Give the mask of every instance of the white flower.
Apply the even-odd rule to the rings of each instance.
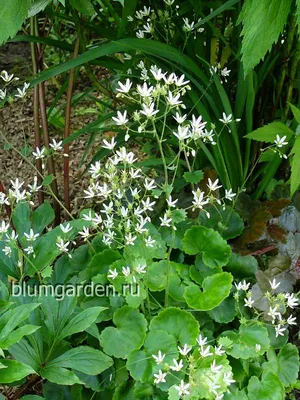
[[[140,273],[141,275],[142,273],[145,274],[146,272],[146,265],[141,265],[139,264],[136,268],[136,272]]]
[[[20,98],[24,98],[26,96],[27,90],[30,85],[28,83],[24,83],[24,85],[22,89],[18,88],[17,87],[18,94],[15,95],[15,97]]]
[[[146,247],[154,247],[155,241],[155,240],[154,238],[153,240],[151,236],[147,236],[149,237],[145,239],[145,243]]]
[[[162,364],[165,357],[165,354],[162,354],[162,353],[159,349],[157,357],[156,355],[152,355],[152,356],[154,359],[157,365],[161,364],[161,362]]]
[[[32,242],[36,240],[39,235],[39,233],[35,234],[33,230],[31,228],[29,234],[25,233],[24,234],[25,238],[26,236],[26,240]]]
[[[171,5],[176,1],[174,0],[164,0],[165,4],[169,6],[173,6]]]
[[[29,246],[26,248],[24,248],[24,251],[29,255],[33,253],[34,253],[34,251],[33,246]]]
[[[235,383],[235,381],[236,380],[232,379],[232,372],[225,372],[223,378],[223,380],[226,386],[230,386],[232,384],[230,383]]]
[[[136,37],[139,38],[144,38],[145,37],[144,32],[145,31],[139,30],[140,31],[136,32]]]
[[[168,196],[170,197],[166,200],[168,205],[168,206],[172,208],[173,207],[177,207],[175,206],[178,201],[178,199],[174,200],[173,201],[171,196]]]
[[[151,181],[146,178],[144,184],[144,186],[147,191],[151,191],[151,190],[156,188],[157,187],[154,180],[151,180]]]
[[[213,183],[212,181],[209,177],[208,179],[208,185],[207,183],[208,188],[212,191],[216,191],[218,189],[222,187],[222,185],[220,185],[218,186],[219,179],[216,179]]]
[[[119,111],[117,111],[117,117],[112,117],[112,118],[116,123],[119,126],[124,125],[128,122],[127,115],[127,111],[125,110],[123,114]]]
[[[177,111],[174,117],[173,115],[173,117],[179,125],[180,124],[181,124],[186,120],[187,116],[186,114],[182,116],[183,115],[180,115]]]
[[[197,191],[192,191],[192,193],[194,197],[193,203],[194,209],[197,208],[202,209],[204,205],[208,204],[209,202],[209,200],[208,199],[204,199],[205,194],[203,191],[202,193],[200,189],[197,189]]]
[[[295,298],[294,294],[289,294],[288,292],[285,296],[287,300],[287,306],[293,309],[294,307],[298,306],[298,300],[299,299]]]
[[[226,67],[222,69],[221,70],[221,76],[226,77],[230,75],[231,70],[227,70],[229,69]]]
[[[142,206],[143,204],[144,211],[153,211],[153,206],[154,206],[156,202],[154,200],[152,203],[149,197],[147,197],[146,201],[142,200]]]
[[[203,346],[207,344],[207,339],[208,341],[207,337],[202,338],[202,337],[201,333],[198,338],[196,340],[199,346]]]
[[[155,65],[153,65],[150,67],[150,71],[155,79],[158,81],[164,78],[165,74],[166,73],[162,73],[162,70]]]
[[[169,105],[174,106],[180,105],[183,102],[179,100],[180,98],[180,93],[177,93],[179,94],[173,96],[172,92],[170,91],[169,90],[168,97],[167,95],[166,99],[169,104]]]
[[[195,29],[194,28],[195,23],[193,22],[189,22],[189,19],[187,18],[183,18],[184,25],[183,29],[185,29],[183,30],[187,32],[191,32]]]
[[[285,145],[289,143],[287,142],[285,142],[286,136],[286,135],[282,137],[280,137],[277,133],[276,138],[274,141],[275,145],[279,148],[283,147]]]
[[[190,83],[190,81],[188,80],[185,81],[186,78],[185,75],[181,75],[180,77],[176,77],[175,83],[177,87],[180,87],[186,85]]]
[[[244,301],[245,304],[243,304],[247,307],[252,308],[252,306],[254,303],[254,302],[250,296],[249,298],[245,298]]]
[[[281,325],[279,324],[275,326],[275,331],[276,337],[280,336],[284,336],[284,331],[285,333],[286,329],[285,327],[281,327]]]
[[[160,369],[158,374],[154,374],[155,379],[154,382],[156,384],[162,383],[166,382],[165,378],[167,374],[168,373],[163,373]]]
[[[3,100],[6,96],[7,92],[6,89],[2,90],[0,88],[0,99]]]
[[[79,235],[82,236],[82,239],[83,237],[85,241],[89,236],[90,234],[89,232],[89,228],[87,227],[83,227],[83,230],[78,232]]]
[[[288,325],[297,325],[297,322],[294,321],[296,321],[296,317],[294,317],[291,315],[290,315],[287,320],[288,321],[286,321]]]
[[[213,360],[213,362],[210,366],[211,371],[214,373],[218,373],[223,367],[222,365],[216,365],[216,360]]]
[[[190,134],[189,127],[182,127],[180,124],[178,127],[178,132],[173,132],[174,136],[176,136],[180,142],[181,141],[184,140],[190,137]]]
[[[10,235],[8,234],[7,233],[7,237],[6,241],[8,242],[12,241],[16,241],[18,237],[18,236],[14,230],[13,230]]]
[[[37,185],[38,181],[37,175],[36,177],[35,175],[33,182],[33,184],[32,185],[28,184],[28,186],[29,190],[32,194],[37,192],[37,191],[41,189],[42,186],[41,185],[39,186]]]
[[[257,344],[255,345],[255,349],[258,353],[261,349],[261,345],[260,344]]]
[[[215,354],[220,356],[226,352],[223,350],[222,349],[222,345],[217,346],[219,347],[215,346],[214,345]]]
[[[10,256],[12,254],[12,250],[9,246],[5,246],[2,250],[6,256]]]
[[[112,279],[113,280],[117,278],[118,274],[117,269],[116,271],[116,267],[114,270],[109,269],[109,275],[108,273],[107,277]]]
[[[137,85],[137,90],[141,97],[151,97],[153,89],[153,86],[149,86],[149,88],[146,82],[141,86],[142,85]]]
[[[170,227],[172,222],[172,218],[168,218],[168,216],[166,212],[163,217],[164,218],[160,217],[158,218],[161,220],[161,224],[159,225],[163,226]]]
[[[68,247],[70,243],[69,241],[65,242],[64,241],[62,238],[58,238],[57,243],[56,241],[56,245],[60,251],[61,251],[68,254],[69,258],[71,258],[73,257],[69,254],[68,253],[69,250]]]
[[[113,150],[117,143],[115,140],[114,136],[111,140],[111,142],[106,141],[108,140],[103,140],[103,141],[104,145],[103,143],[102,147],[110,150]]]
[[[181,354],[185,356],[186,355],[192,350],[192,347],[188,347],[187,343],[186,345],[185,343],[183,348],[180,348],[178,345],[178,350],[180,353]]]
[[[174,360],[173,358],[173,366],[170,366],[170,369],[174,371],[178,371],[177,372],[181,370],[182,369],[184,365],[183,366],[183,362],[181,359],[178,363],[175,358]]]
[[[40,149],[37,147],[36,146],[36,150],[37,151],[33,152],[32,153],[36,160],[37,159],[41,159],[45,157],[45,150],[44,146],[42,149]]]
[[[71,231],[72,229],[72,228],[68,222],[65,226],[62,224],[60,224],[60,229],[63,231],[61,232],[67,233]]]
[[[232,114],[230,114],[227,116],[223,111],[222,118],[218,120],[225,124],[227,124],[233,121],[232,116]]]
[[[246,283],[246,282],[244,279],[243,281],[238,283],[239,284],[234,283],[237,290],[242,290],[247,291],[249,289],[250,285],[250,283]]]
[[[122,82],[118,82],[119,88],[115,89],[119,92],[124,93],[128,93],[130,90],[132,85],[132,81],[131,83],[130,79],[126,79],[125,83],[123,84]]]
[[[128,276],[130,275],[131,271],[130,272],[130,267],[126,266],[128,267],[122,267],[122,271],[123,275],[127,277]]]
[[[274,277],[273,281],[269,281],[270,284],[272,289],[274,290],[280,286],[281,282],[279,282],[277,283],[275,278]]]
[[[143,111],[142,109],[141,113],[144,115],[148,118],[149,118],[155,115],[159,112],[159,110],[155,110],[155,106],[154,103],[150,103],[150,105],[142,104]]]
[[[9,75],[6,70],[3,70],[0,75],[0,76],[3,80],[3,81],[7,83],[11,81],[13,79],[14,75],[14,74]],[[20,78],[15,78],[15,80],[17,80]]]
[[[63,141],[56,142],[56,140],[54,139],[52,139],[52,143],[50,143],[50,147],[55,151],[58,151],[63,149],[62,142]]]
[[[143,25],[144,31],[146,33],[152,33],[153,31],[153,26],[149,23],[145,24],[147,25]]]
[[[200,348],[200,355],[205,358],[206,357],[212,356],[214,354],[210,352],[210,346],[204,347],[203,344]]]
[[[218,396],[217,389],[221,388],[219,387],[221,386],[216,383],[216,382],[212,382],[210,385],[209,390],[217,396]]]
[[[190,384],[189,383],[185,384],[185,383],[182,379],[179,386],[175,386],[175,388],[178,392],[178,396],[181,397],[185,395],[189,395],[191,393],[188,390],[190,386]]]
[[[9,224],[6,224],[5,221],[2,221],[2,223],[0,227],[0,233],[7,233],[7,232],[9,228]]]
[[[232,189],[227,190],[226,188],[225,191],[225,198],[231,201],[232,201],[232,200],[236,195],[236,193],[233,193]]]
[[[4,193],[0,192],[0,205],[6,204],[9,205],[9,202],[7,198]]]
[[[129,233],[126,235],[125,234],[126,245],[134,245],[134,243],[137,238],[137,236],[132,236],[132,233],[131,232]]]

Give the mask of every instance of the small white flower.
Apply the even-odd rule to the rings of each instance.
[[[179,141],[182,141],[188,139],[190,137],[190,133],[188,125],[187,127],[184,127],[180,125],[178,127],[178,132],[173,132],[174,136],[176,136]]]
[[[276,337],[280,336],[284,336],[284,331],[285,333],[286,329],[285,327],[281,327],[281,325],[279,324],[275,326],[275,331]]]
[[[113,280],[117,278],[118,274],[117,269],[116,271],[116,267],[114,270],[109,269],[109,275],[108,273],[107,277],[112,279]]]
[[[295,298],[294,294],[289,294],[288,292],[285,296],[285,297],[287,300],[287,306],[291,308],[292,309],[297,306],[298,306],[298,300],[299,299]]]
[[[283,147],[285,145],[289,143],[285,141],[286,137],[286,135],[282,137],[280,137],[277,133],[276,138],[274,141],[275,145],[279,148]]]
[[[111,118],[115,121],[116,125],[120,126],[122,125],[126,125],[126,124],[128,121],[127,115],[127,111],[125,110],[123,114],[119,111],[117,111],[117,117],[113,117]]]
[[[85,240],[89,237],[90,233],[89,232],[89,228],[87,227],[83,227],[83,230],[78,232],[79,235]]]
[[[52,139],[52,143],[50,143],[50,147],[55,151],[58,151],[63,149],[62,142],[63,141],[56,142],[56,140],[54,139]]]
[[[188,389],[189,389],[190,385],[189,383],[185,384],[185,383],[182,379],[179,386],[175,386],[175,388],[178,392],[178,396],[181,397],[187,395],[191,394],[190,393]]]
[[[169,104],[169,105],[174,106],[180,105],[183,102],[179,100],[180,98],[180,93],[177,93],[179,94],[173,96],[172,92],[170,91],[169,90],[168,97],[167,95],[166,99]]]
[[[145,31],[140,30],[136,32],[136,37],[141,39],[145,37],[144,32]]]
[[[146,265],[141,265],[139,264],[136,268],[136,272],[141,274],[145,274],[146,272]]]
[[[261,349],[261,345],[260,344],[257,344],[255,345],[255,349],[258,353]]]
[[[278,312],[276,305],[274,308],[270,307],[269,312],[266,314],[269,315],[272,319],[272,324],[274,324],[277,317],[280,321],[282,318],[281,314],[282,313]]]
[[[38,236],[39,238],[39,233],[35,234],[33,230],[31,228],[29,234],[25,233],[24,232],[24,236],[25,236],[27,241],[32,242],[36,240],[37,238]]]
[[[41,159],[45,157],[45,150],[44,146],[42,149],[40,149],[37,147],[36,146],[36,150],[37,151],[33,152],[32,153],[36,160],[37,159]]]
[[[207,344],[207,339],[208,341],[207,337],[202,338],[202,337],[201,333],[198,338],[196,340],[199,346],[203,346]]]
[[[153,89],[153,86],[149,86],[149,88],[146,82],[141,86],[142,85],[137,85],[137,90],[141,97],[146,97],[144,98],[151,97]]]
[[[129,233],[126,235],[125,234],[126,245],[134,245],[134,243],[137,238],[137,236],[133,236],[131,232]]]
[[[5,99],[7,93],[6,89],[2,90],[0,88],[0,99],[3,100]]]
[[[214,373],[218,373],[223,367],[222,365],[216,365],[216,360],[213,360],[213,362],[210,366],[211,371]]]
[[[31,86],[27,83],[24,83],[24,84],[23,88],[17,88],[18,94],[15,95],[15,97],[20,98],[24,98],[26,96],[28,87]]]
[[[24,251],[29,255],[33,253],[34,253],[34,251],[33,246],[29,246],[26,248],[24,248]]]
[[[123,275],[127,277],[128,276],[130,275],[131,271],[129,266],[125,267],[122,267],[122,271]]]
[[[149,23],[145,24],[147,25],[143,25],[144,31],[146,33],[152,33],[153,31],[153,26]]]
[[[222,69],[221,70],[221,76],[226,77],[230,75],[231,70],[227,70],[229,69],[226,67]]]
[[[149,237],[145,239],[145,243],[146,247],[154,247],[155,241],[151,236],[147,236]]]
[[[164,355],[159,349],[157,357],[156,355],[152,355],[152,356],[154,359],[157,365],[161,364],[161,362],[162,364],[165,357],[165,353]]]
[[[163,226],[170,227],[172,222],[172,218],[168,218],[168,216],[166,212],[163,217],[164,218],[160,217],[158,218],[161,220],[161,224],[159,225]]]
[[[222,349],[222,345],[217,346],[219,347],[215,346],[214,345],[215,354],[220,356],[226,352],[223,350]]]
[[[104,145],[103,143],[102,147],[110,150],[113,150],[117,143],[115,140],[114,136],[111,140],[111,142],[106,141],[108,140],[103,140],[103,141]]]
[[[221,388],[219,387],[221,386],[216,383],[216,382],[212,382],[210,385],[209,390],[217,396],[218,396],[217,389]]]
[[[232,200],[236,195],[236,193],[233,193],[232,189],[227,190],[226,188],[225,191],[225,198],[231,201],[232,201]]]
[[[65,226],[62,224],[60,224],[60,229],[63,231],[61,232],[67,233],[71,231],[72,229],[72,228],[68,222]]]
[[[151,180],[151,181],[146,178],[144,184],[144,186],[147,191],[151,191],[151,190],[156,188],[157,187],[154,180]]]
[[[168,196],[170,197],[166,200],[168,205],[170,208],[175,207],[176,207],[176,203],[178,202],[178,199],[174,200],[173,201],[171,196]]]
[[[153,65],[150,67],[150,71],[155,79],[156,80],[158,81],[164,78],[165,74],[166,73],[162,73],[162,70],[155,65]]]
[[[219,180],[217,178],[213,183],[212,181],[209,177],[208,180],[208,185],[207,183],[208,188],[212,191],[216,191],[218,189],[222,187],[222,185],[217,186],[219,185],[218,184]]]
[[[60,251],[61,251],[68,254],[69,258],[71,258],[73,257],[69,254],[68,253],[69,250],[68,247],[70,243],[69,241],[65,242],[64,241],[62,238],[58,238],[57,243],[56,241],[56,245]]]
[[[159,370],[158,374],[154,374],[155,379],[154,382],[156,384],[162,383],[166,382],[165,378],[167,374],[168,373],[163,373],[162,370]]]
[[[183,30],[187,32],[191,32],[195,29],[194,28],[195,23],[193,22],[189,22],[189,19],[187,18],[183,18],[184,25]]]
[[[6,224],[5,221],[2,221],[0,228],[0,233],[7,233],[7,232],[9,228],[9,224]]]
[[[227,116],[223,111],[222,118],[218,120],[225,124],[227,124],[233,121],[232,116],[232,114],[230,114]]]
[[[148,118],[150,118],[157,114],[159,111],[160,110],[155,110],[155,106],[154,103],[150,103],[150,105],[142,104],[142,106],[143,110],[140,112]]]
[[[143,204],[144,211],[153,211],[153,206],[154,206],[156,202],[154,200],[152,203],[149,197],[147,197],[146,201],[142,200],[142,206]]]
[[[187,116],[186,114],[184,115],[180,115],[177,111],[174,117],[173,115],[173,117],[179,125],[180,124],[181,124],[186,120]]]
[[[234,283],[234,286],[235,284],[237,290],[242,290],[247,291],[249,289],[250,285],[250,283],[246,283],[246,282],[244,279],[243,281],[238,283],[239,284]]]
[[[210,352],[210,346],[204,347],[203,344],[200,348],[200,355],[205,358],[206,357],[212,356],[214,354]]]
[[[273,290],[274,290],[280,286],[281,282],[279,282],[277,283],[275,278],[274,277],[273,281],[269,281],[270,285],[272,289]]]
[[[199,190],[198,188],[197,191],[192,191],[192,193],[194,197],[193,203],[192,203],[194,207],[193,208],[193,209],[197,208],[202,209],[204,205],[208,204],[209,202],[209,200],[204,198],[205,194],[205,192],[201,192],[200,188]]]
[[[7,246],[5,246],[2,250],[6,256],[11,256],[12,252],[12,251],[11,247]]]
[[[226,386],[230,386],[233,383],[235,383],[235,381],[236,380],[232,379],[232,372],[225,372],[223,378],[223,380]]]
[[[17,240],[18,236],[14,230],[13,230],[10,235],[8,233],[7,236],[6,242],[10,242],[11,241],[13,242]]]
[[[297,325],[297,322],[294,321],[296,321],[296,317],[294,317],[291,315],[290,315],[287,320],[288,321],[286,321],[288,325]]]
[[[12,80],[14,76],[14,74],[9,75],[6,70],[3,70],[0,75],[0,76],[3,80],[3,81],[7,83],[11,81],[12,81]],[[15,80],[17,80],[20,78],[15,78]]]
[[[185,81],[186,78],[185,75],[181,75],[180,77],[176,77],[175,84],[178,87],[184,86],[189,84],[191,82],[188,80]]]
[[[188,347],[187,343],[186,345],[185,343],[183,348],[180,348],[178,345],[178,350],[180,353],[181,354],[185,356],[186,355],[192,350],[192,347]]]
[[[128,93],[130,90],[132,85],[132,81],[131,83],[130,79],[126,79],[125,83],[123,84],[122,82],[118,82],[119,88],[115,89],[119,92],[124,93]]]
[[[183,366],[183,362],[181,359],[178,363],[176,359],[173,359],[173,366],[170,366],[170,369],[174,371],[178,371],[177,372],[181,370],[182,369],[184,365]]]
[[[254,303],[254,302],[250,296],[249,298],[245,298],[244,301],[245,304],[243,304],[247,307],[252,308],[252,306]]]

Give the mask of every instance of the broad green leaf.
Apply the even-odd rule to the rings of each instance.
[[[238,236],[240,236],[243,231],[244,227],[244,223],[242,219],[237,212],[235,212],[232,207],[226,206],[225,210],[223,207],[224,206],[214,205],[209,206],[205,209],[210,213],[210,218],[208,218],[206,213],[202,210],[199,214],[198,220],[200,225],[202,225],[208,228],[212,228],[216,231],[218,231],[225,240],[232,239]]]
[[[32,17],[45,9],[47,6],[53,0],[35,0],[31,6],[28,13],[28,17]]]
[[[151,320],[149,327],[149,331],[156,330],[163,330],[172,335],[182,345],[186,344],[190,345],[194,345],[198,336],[199,332],[199,324],[192,314],[186,311],[174,307],[170,307],[165,310],[161,312]]]
[[[299,175],[300,167],[300,135],[298,135],[296,139],[293,147],[290,154],[294,154],[292,161],[291,172],[291,197],[298,190],[300,183],[300,173]]]
[[[10,38],[14,37],[20,29],[28,14],[28,11],[31,5],[31,0],[9,0],[11,1],[4,0],[0,0],[0,19],[1,23],[0,32],[0,45],[5,42]]]
[[[300,110],[292,104],[290,103],[288,103],[290,106],[294,117],[297,123],[300,124]]]
[[[43,378],[48,380],[51,382],[61,385],[66,385],[83,384],[83,382],[71,371],[65,368],[59,367],[55,365],[51,365],[45,367],[40,370],[40,374]]]
[[[243,37],[241,53],[245,76],[247,75],[249,71],[255,67],[271,48],[273,44],[277,41],[287,21],[288,14],[289,14],[292,2],[291,0],[245,0],[238,22],[242,22],[243,26],[241,34]]]
[[[228,263],[227,264],[224,268],[225,270],[229,272],[233,275],[235,279],[239,279],[239,280],[250,277],[254,277],[258,270],[258,263],[256,258],[250,255],[244,256],[243,256],[238,253],[232,253]]]
[[[94,277],[95,276],[99,274],[104,275],[106,276],[110,268],[110,265],[114,262],[122,258],[119,252],[111,249],[106,249],[92,257],[90,263],[87,268],[87,272],[88,278]]]
[[[195,184],[201,181],[204,175],[202,170],[198,170],[200,171],[185,172],[184,175],[184,179],[189,183],[193,183]]]
[[[30,229],[30,207],[28,203],[27,202],[18,203],[13,213],[13,218],[12,216],[14,226],[20,238],[22,238],[24,234],[24,232],[29,233]]]
[[[191,255],[202,254],[203,261],[208,267],[212,268],[221,267],[227,264],[231,251],[230,246],[227,245],[226,241],[222,238],[220,234],[212,229],[200,226],[194,226],[188,230],[185,234],[183,241],[183,249],[187,254]]]
[[[78,11],[84,15],[89,16],[93,16],[91,15],[95,14],[95,11],[92,4],[90,0],[70,0],[71,5]]]
[[[257,141],[265,142],[269,143],[273,143],[276,138],[277,134],[281,137],[286,136],[286,139],[289,140],[294,136],[294,132],[287,126],[281,122],[273,122],[258,129],[246,135],[245,138],[253,139]]]
[[[53,360],[47,364],[47,367],[52,366],[68,368],[74,369],[89,375],[97,375],[107,369],[113,364],[113,360],[102,352],[96,349],[86,346],[80,346],[72,349],[66,352],[59,357]]]
[[[188,305],[196,310],[207,311],[211,310],[220,305],[223,300],[228,297],[232,286],[232,282],[233,278],[232,275],[226,272],[221,272],[207,277],[203,280],[202,287],[202,291],[198,285],[192,285],[188,286],[185,290],[184,296]]]
[[[225,337],[231,340],[232,344],[231,347],[226,350],[227,354],[228,354],[235,358],[240,359],[247,359],[253,357],[262,355],[269,349],[270,343],[267,329],[261,325],[254,324],[250,325],[241,325],[238,332],[231,331],[227,331],[221,334],[220,337],[221,338]],[[258,344],[261,347],[257,347]]]
[[[224,400],[249,400],[249,399],[245,392],[245,389],[244,389],[241,391],[237,390],[233,392],[227,393],[225,393]]]
[[[215,320],[216,322],[221,323],[226,323],[232,322],[236,315],[235,302],[234,298],[230,297],[228,297],[222,301],[219,306],[216,307],[212,310],[208,312],[211,318]]]
[[[280,379],[277,375],[267,369],[266,371],[264,371],[260,381],[256,376],[252,376],[249,382],[248,387],[248,394],[249,400],[283,400],[285,396],[284,397],[285,392],[283,384],[281,383]]]
[[[21,380],[22,379],[31,374],[35,373],[35,372],[30,366],[26,365],[14,360],[8,360],[4,359],[0,362],[7,368],[1,368],[0,371],[0,383],[5,384],[10,383]]]
[[[123,306],[114,313],[113,321],[116,327],[108,327],[103,330],[100,337],[101,346],[106,353],[117,358],[126,358],[131,352],[140,348],[144,341],[146,336],[147,322],[144,316],[136,310],[128,306]]]
[[[53,222],[55,216],[54,211],[52,207],[49,202],[46,202],[41,205],[33,212],[32,219],[32,228],[35,233],[40,233],[52,222]]]
[[[22,339],[23,336],[32,334],[33,333],[40,328],[39,326],[29,325],[25,325],[17,329],[12,332],[6,337],[4,339],[0,340],[0,347],[5,350],[7,349],[14,344],[18,342]]]
[[[104,311],[106,309],[103,307],[93,307],[82,311],[70,320],[66,326],[63,329],[59,335],[59,338],[56,340],[61,340],[66,337],[79,332],[82,332],[92,325],[96,320],[100,313]]]

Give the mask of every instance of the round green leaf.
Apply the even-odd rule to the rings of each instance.
[[[237,253],[233,253],[230,258],[228,264],[223,268],[227,271],[232,273],[235,278],[241,280],[245,278],[252,277],[254,277],[256,273],[258,270],[258,263],[256,258],[250,255],[244,256],[241,255]]]
[[[221,338],[225,337],[230,339],[232,342],[231,347],[226,350],[228,354],[235,358],[247,359],[253,357],[257,356],[262,355],[269,349],[270,343],[267,330],[264,326],[260,325],[256,325],[241,325],[238,333],[231,331],[227,331],[221,334]],[[259,351],[256,345],[260,345]]]
[[[162,330],[167,332],[173,336],[181,345],[187,344],[190,345],[194,345],[198,336],[199,332],[199,325],[196,319],[188,312],[174,307],[170,307],[163,311],[153,318],[149,326],[149,331],[156,330]]]
[[[275,374],[269,370],[263,372],[261,380],[260,380],[255,376],[251,377],[248,386],[248,394],[249,400],[284,400],[285,391],[279,377]]]
[[[127,306],[124,306],[116,311],[113,318],[113,321],[117,328],[111,327],[105,328],[101,334],[100,339],[101,345],[106,353],[117,358],[126,358],[129,353],[140,348],[144,341],[146,336],[147,322],[144,316],[135,309]]]
[[[195,255],[201,253],[203,258],[204,263],[211,268],[221,267],[227,264],[230,256],[231,252],[230,246],[227,245],[226,241],[222,238],[220,234],[212,229],[207,228],[202,226],[195,226],[187,230],[183,239],[183,249],[187,254],[191,255]]]
[[[188,286],[185,290],[184,296],[188,305],[193,308],[198,310],[205,311],[211,310],[218,306],[227,296],[228,298],[232,285],[232,280],[233,278],[231,274],[224,272],[205,277],[202,284],[203,292],[198,285],[194,285]]]
[[[230,297],[228,297],[220,303],[221,304],[209,312],[210,317],[219,323],[228,323],[232,321],[235,317],[236,315],[235,302],[234,298]]]

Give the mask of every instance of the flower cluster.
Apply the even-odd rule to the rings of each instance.
[[[265,311],[264,319],[271,322],[274,327],[276,337],[283,336],[287,330],[288,326],[296,325],[296,318],[291,315],[284,317],[285,314],[287,314],[289,309],[293,309],[299,305],[299,301],[294,294],[280,292],[275,294],[275,290],[279,288],[281,283],[276,281],[276,279],[271,280],[273,281],[269,281],[271,291],[267,291],[263,297],[267,300],[268,308],[266,312]],[[237,291],[235,295],[236,300],[239,300],[239,291],[244,291],[245,293],[244,303],[245,307],[251,308],[255,309],[255,300],[253,300],[251,290],[249,290],[250,284],[244,281],[235,284]]]
[[[14,76],[14,74],[10,74],[5,70],[4,70],[0,73],[0,77],[4,83],[4,87],[0,90],[0,100],[4,100],[7,96],[7,86],[14,82],[19,80],[19,78]],[[29,84],[25,82],[21,88],[17,88],[17,94],[15,94],[16,99],[17,98],[24,98],[30,85]]]
[[[165,383],[168,375],[172,375],[178,378],[179,384],[173,386],[180,398],[190,395],[194,388],[201,386],[212,396],[218,400],[223,398],[225,392],[229,392],[229,386],[235,382],[231,369],[227,367],[225,368],[222,362],[226,357],[225,352],[222,348],[222,345],[216,346],[208,345],[208,339],[200,334],[197,340],[197,346],[194,350],[193,347],[186,344],[182,347],[178,346],[178,351],[180,355],[179,360],[173,357],[173,363],[169,364],[165,362],[166,355],[159,350],[157,354],[153,354],[152,357],[158,367],[159,366],[158,372],[153,374],[154,378],[154,384],[158,385],[161,383]],[[193,381],[193,372],[199,369],[202,373],[202,378],[200,382]],[[181,373],[180,379],[176,374],[178,372],[184,373],[184,377]]]

